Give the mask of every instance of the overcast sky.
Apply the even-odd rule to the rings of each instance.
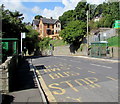
[[[20,11],[20,13],[22,13],[25,18],[24,17],[24,22],[32,22],[34,16],[37,15],[43,15],[41,16],[49,18],[52,17],[56,19],[58,19],[58,17],[62,15],[65,11],[74,9],[78,3],[79,2],[82,0],[3,0],[5,1],[0,1],[0,4],[4,4],[6,9],[8,9],[12,11],[16,11],[14,10]],[[88,3],[97,4],[103,3],[106,0],[87,0]]]

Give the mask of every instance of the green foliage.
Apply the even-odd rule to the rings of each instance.
[[[88,2],[79,2],[75,8],[75,9],[73,14],[74,20],[81,20],[85,22],[87,20],[86,11],[88,10],[88,6],[90,6],[86,3]]]
[[[41,15],[37,15],[33,18],[38,19],[42,18],[42,16]]]
[[[107,38],[108,44],[108,46],[111,46],[120,47],[120,36],[114,36],[116,37],[112,37],[108,39]]]
[[[37,36],[38,38],[39,33],[35,30],[31,27],[33,26],[26,26],[26,27],[28,31],[26,33],[27,37],[32,38],[35,36]]]
[[[12,12],[7,9],[6,11],[4,5],[1,5],[0,7],[0,11],[2,15],[1,20],[2,18],[2,32],[3,38],[8,38],[6,37],[12,38],[10,37],[17,38],[19,37],[21,32],[25,32],[26,30],[25,25],[26,24],[22,23],[22,20],[25,18],[20,16],[24,15],[22,14],[18,11]]]
[[[86,26],[85,22],[84,22],[77,20],[76,21],[72,21],[64,28],[66,29],[63,29],[60,33],[60,35],[63,39],[65,41],[68,43],[70,43],[79,42],[81,38],[82,39],[86,33]]]
[[[95,23],[90,27],[93,28],[92,26],[94,26],[94,24],[97,24],[97,28],[102,27],[107,27],[112,28],[115,20],[119,20],[120,19],[119,14],[120,10],[119,12],[119,3],[117,2],[107,2],[109,3],[105,3],[98,5],[95,9],[95,10],[93,18],[97,16],[100,16],[101,14],[102,17],[99,22]]]
[[[59,19],[61,22],[62,29],[65,28],[65,27],[69,22],[73,20],[73,10],[69,10],[69,11],[63,13],[63,15],[59,17]]]
[[[59,46],[68,45],[62,40],[50,40],[50,45],[51,43],[54,47]]]
[[[30,54],[35,50],[33,49],[37,49],[39,46],[39,41],[38,37],[39,33],[35,30],[31,27],[33,26],[26,26],[26,27],[28,31],[26,33],[26,39],[23,41],[26,46],[27,50],[28,48],[28,53]]]
[[[42,51],[48,48],[49,48],[50,41],[51,39],[47,37],[46,37],[42,39],[41,39],[39,43],[40,50]]]
[[[59,19],[61,22],[62,29],[64,29],[70,21],[80,20],[85,22],[86,20],[87,15],[86,17],[86,11],[88,10],[88,6],[87,2],[83,1],[85,2],[79,2],[75,8],[74,10],[68,10],[68,11],[63,13],[63,15],[59,17]]]

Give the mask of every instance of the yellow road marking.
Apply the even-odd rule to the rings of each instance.
[[[102,87],[101,86],[95,83],[97,81],[99,80],[97,78],[93,78],[94,80],[93,81],[90,78],[85,78],[85,80],[89,81],[91,84],[93,84],[93,85],[88,85],[92,87],[95,88],[96,85],[97,87]],[[94,85],[95,85],[95,86]]]
[[[65,81],[63,82],[59,82],[61,83],[65,83],[73,89],[74,91],[79,92],[70,82],[71,81]]]
[[[62,66],[64,65],[60,64],[58,65]]]
[[[76,67],[78,69],[82,69],[80,67]]]
[[[97,72],[89,71],[88,72],[95,74]]]
[[[52,66],[47,66],[50,68]]]
[[[56,67],[57,67],[57,65],[53,65]]]
[[[57,94],[57,95],[62,95],[66,93],[66,90],[62,88],[58,87],[59,85],[58,83],[54,83],[49,85],[50,88],[57,89],[57,91],[52,91],[54,94]],[[55,86],[52,86],[55,85]],[[57,87],[56,87],[57,86]],[[59,90],[59,91],[58,91]]]
[[[52,94],[50,90],[48,88],[46,84],[39,71],[37,69],[36,71],[40,77],[39,79],[42,87],[45,92],[45,93],[47,96],[49,102],[53,102],[57,102],[55,98]],[[56,104],[57,104],[58,103],[56,103]]]
[[[117,79],[107,76],[105,77],[114,81],[117,81]]]
[[[75,98],[67,97],[65,98],[71,99],[76,101],[81,102],[81,98]]]

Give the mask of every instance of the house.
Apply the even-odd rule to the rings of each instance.
[[[54,20],[51,16],[51,18],[41,18],[39,24],[39,33],[40,33],[39,37],[43,38],[44,37],[49,37],[53,39],[59,38],[59,33],[61,30],[61,24],[59,20],[55,19]]]
[[[89,40],[89,44],[91,44],[91,42],[99,41],[103,41],[114,36],[118,35],[116,29],[112,28],[100,28],[96,30],[92,30],[90,31]]]
[[[33,29],[37,30],[39,33],[39,26],[40,20],[36,19],[35,18],[32,22]]]
[[[102,15],[98,16],[97,16],[92,20],[95,22],[99,22],[102,17]]]

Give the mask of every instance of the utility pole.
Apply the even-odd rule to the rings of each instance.
[[[87,54],[88,56],[88,51],[89,41],[88,28],[88,9],[87,12]]]

